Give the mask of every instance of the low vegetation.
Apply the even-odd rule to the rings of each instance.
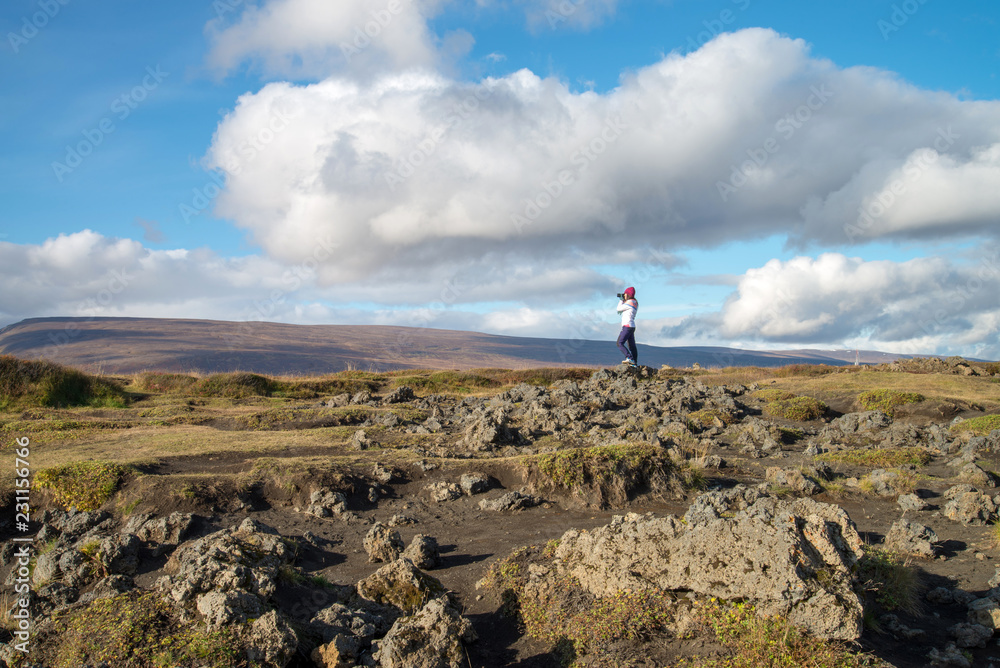
[[[155,593],[130,593],[111,598],[99,599],[84,607],[76,609],[59,622],[61,642],[50,664],[55,668],[76,668],[87,665],[109,665],[124,668],[170,668],[181,665],[196,665],[208,668],[235,668],[246,665],[242,646],[231,629],[209,632],[194,624],[183,624],[172,606]]]
[[[49,490],[54,496],[57,502],[67,509],[74,507],[82,511],[90,511],[98,508],[111,498],[121,485],[130,468],[116,463],[87,461],[73,463],[41,470],[36,473],[34,483],[36,488]]]
[[[921,402],[925,400],[924,396],[918,393],[887,389],[879,389],[863,392],[857,396],[859,404],[866,410],[879,410],[892,416],[897,407],[908,404]]]
[[[921,585],[918,571],[910,564],[909,560],[890,550],[870,546],[865,548],[865,556],[858,565],[858,576],[870,598],[885,611],[901,611],[917,615],[921,610]]]
[[[711,599],[703,603],[695,603],[696,619],[714,634],[715,640],[729,649],[730,655],[724,658],[710,657],[689,658],[675,665],[687,668],[756,668],[761,667],[856,668],[879,665],[871,656],[852,651],[845,643],[820,641],[809,636],[782,617],[761,617],[751,604],[742,602],[728,603]]]
[[[824,402],[809,396],[795,396],[790,398],[773,400],[765,404],[763,412],[767,417],[797,421],[807,421],[819,419],[827,412],[828,408]]]
[[[1000,428],[1000,414],[991,414],[965,420],[954,425],[952,429],[958,431],[967,431],[978,436],[987,435],[993,431]]]
[[[79,406],[102,407],[124,407],[129,401],[128,394],[120,384],[112,380],[83,373],[79,371],[46,361],[24,360],[3,354],[0,358],[0,410],[12,410],[36,407],[64,407]]]

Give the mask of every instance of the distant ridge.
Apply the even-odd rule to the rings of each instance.
[[[511,368],[612,366],[622,361],[614,342],[615,331],[609,331],[608,341],[570,340],[504,336],[439,329],[359,325],[301,325],[265,322],[238,322],[188,319],[55,317],[28,319],[0,329],[0,353],[27,359],[43,358],[90,372],[124,375],[149,370],[195,373],[250,371],[270,375],[307,375],[331,373],[351,368],[380,371],[409,368],[464,369],[490,367]],[[639,362],[656,368],[665,364],[675,367],[778,366],[798,363],[840,365],[854,364],[855,350],[814,350],[758,351],[719,347],[663,347],[643,345],[639,339]],[[860,351],[861,363],[873,364],[914,357],[873,351]]]

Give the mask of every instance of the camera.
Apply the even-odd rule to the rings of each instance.
[[[625,295],[622,293],[617,293],[617,296],[619,300],[624,301],[625,299]]]

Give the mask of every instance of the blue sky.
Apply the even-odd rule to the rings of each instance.
[[[996,39],[1000,10],[994,2],[881,2],[801,3],[755,0],[530,0],[455,2],[444,0],[229,0],[159,3],[11,0],[0,10],[4,39],[0,51],[1,272],[0,325],[35,316],[155,316],[318,323],[415,325],[533,336],[615,338],[614,292],[635,283],[641,303],[638,338],[641,343],[833,348],[856,347],[1000,358],[997,241],[1000,212],[1000,45]]]

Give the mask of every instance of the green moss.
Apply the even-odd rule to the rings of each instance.
[[[76,609],[60,620],[60,640],[52,668],[75,668],[103,663],[123,668],[168,668],[181,665],[211,668],[235,668],[245,664],[242,648],[232,628],[210,633],[192,625],[184,625],[171,605],[154,593],[130,593],[110,598],[97,600],[85,607]]]
[[[703,428],[708,428],[713,426],[717,419],[725,425],[733,424],[734,420],[732,416],[716,409],[702,409],[691,413],[686,416],[688,421],[698,427]]]
[[[812,397],[804,396],[796,396],[788,399],[773,400],[766,404],[763,410],[765,416],[773,418],[786,419],[798,421],[808,421],[817,419],[823,416],[828,409],[825,403]]]
[[[951,430],[960,431],[968,431],[976,435],[987,435],[995,429],[1000,429],[1000,415],[994,414],[977,417],[965,420],[953,426]]]
[[[74,507],[82,511],[95,510],[112,497],[119,488],[125,476],[132,470],[127,467],[113,462],[77,462],[38,471],[34,478],[34,483],[37,488],[48,489],[53,493],[57,501],[67,509]]]
[[[632,475],[672,466],[671,462],[664,457],[661,449],[648,444],[618,444],[614,445],[573,449],[540,456],[536,459],[539,471],[558,487],[569,489],[591,482],[607,481],[626,472]]]
[[[918,393],[907,392],[885,389],[865,391],[857,396],[860,405],[867,410],[879,410],[893,416],[895,408],[902,405],[924,401],[925,397]]]

